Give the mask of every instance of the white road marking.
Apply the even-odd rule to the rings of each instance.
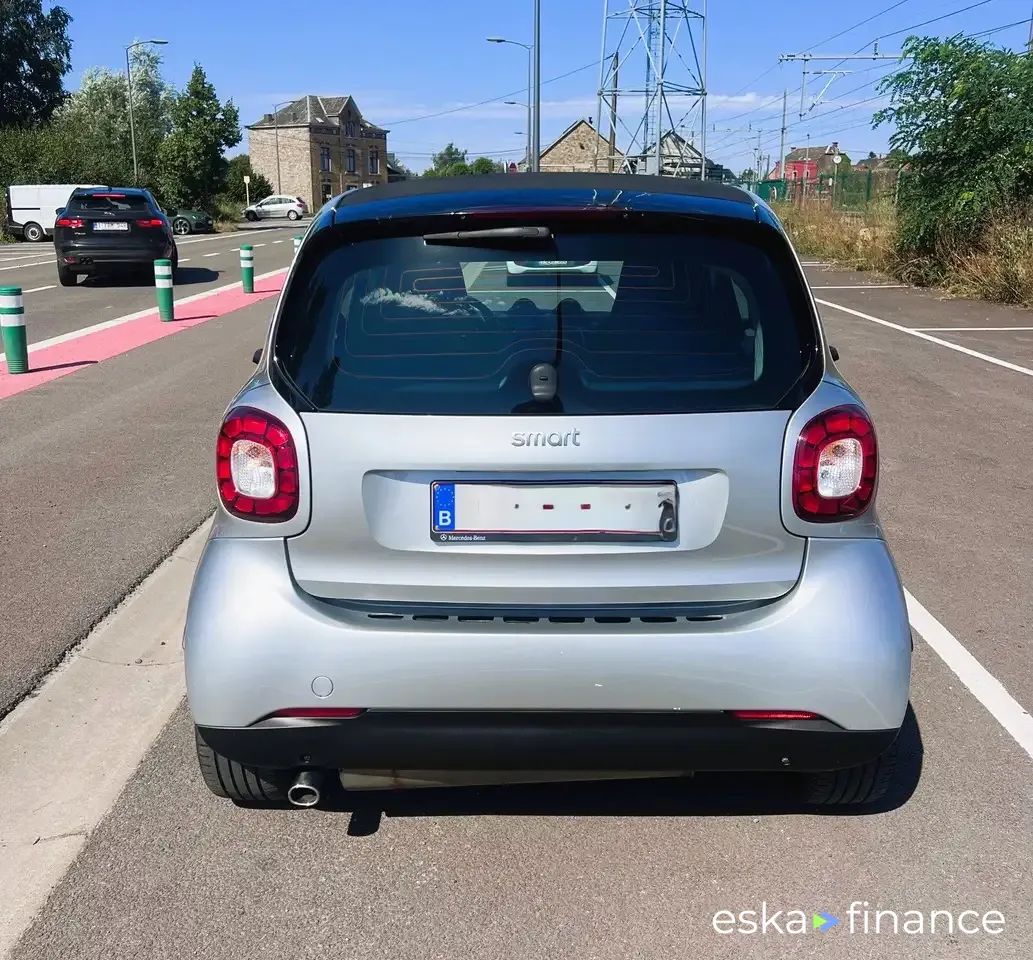
[[[117,326],[156,313],[156,305],[124,316],[114,318],[30,344],[27,349],[29,353],[62,343],[68,342],[90,334]],[[185,305],[231,289],[239,289],[240,280],[182,298],[177,298],[174,302],[175,306]],[[288,272],[289,267],[283,267],[255,276],[257,281]],[[5,354],[0,353],[0,361],[5,360]]]
[[[203,257],[207,258],[221,255],[224,252],[220,251],[219,251],[211,253],[203,254]]]
[[[44,290],[54,289],[57,285],[47,285],[25,290],[24,289],[23,294],[29,294],[37,292],[46,291]]]
[[[183,263],[190,262],[191,258],[180,258],[178,262],[181,264]]]
[[[7,255],[0,253],[0,262],[7,263],[12,263],[18,261],[29,259],[35,259],[44,255],[36,250],[32,252],[19,252]]]
[[[1033,326],[998,326],[996,327],[933,327],[911,328],[911,329],[922,332],[932,331],[953,332],[973,332],[996,331],[1033,331]]]
[[[4,890],[4,909],[0,915],[0,956],[6,956],[112,805],[184,695],[181,641],[189,586],[210,524],[195,532],[50,675],[36,694],[25,699],[0,724],[0,807],[4,812],[0,832],[0,889]],[[45,785],[44,792],[27,798],[26,787]]]
[[[5,270],[19,269],[37,266],[40,265],[53,265],[56,261],[52,258],[47,260],[32,262],[34,263],[20,263],[10,266],[0,267],[0,270]]]
[[[282,240],[276,240],[271,242],[273,245],[282,243],[285,241],[281,239]]]
[[[859,290],[882,289],[905,289],[909,286],[905,284],[858,284],[854,285],[812,285],[811,290]]]
[[[254,250],[254,248],[262,247],[266,245],[266,243],[262,242],[264,243],[257,243],[252,245]]]
[[[955,351],[1028,376],[1033,376],[1033,370],[948,341],[918,330],[910,328],[825,300],[815,298],[815,302],[820,304],[898,331],[942,346]]]
[[[910,623],[923,639],[1029,756],[1033,759],[1033,718],[956,638],[906,589],[905,594]]]
[[[197,237],[187,240],[176,240],[177,245],[185,245],[189,244],[229,238],[244,235],[253,231],[238,231],[229,233],[218,233],[203,237]]]

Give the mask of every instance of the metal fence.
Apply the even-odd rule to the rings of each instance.
[[[753,190],[765,201],[782,201],[826,204],[836,209],[855,210],[865,210],[875,202],[895,201],[900,177],[898,169],[887,169],[836,170],[833,174],[822,173],[819,177],[806,181],[788,180],[766,180],[756,185]]]

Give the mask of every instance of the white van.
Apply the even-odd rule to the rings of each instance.
[[[81,186],[100,186],[104,185],[46,184],[42,185],[12,185],[7,188],[7,229],[15,235],[20,235],[27,241],[39,241],[52,236],[57,210],[65,207],[73,190]]]

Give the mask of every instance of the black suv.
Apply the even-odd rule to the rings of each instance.
[[[136,188],[81,188],[73,191],[66,206],[55,221],[54,237],[59,282],[64,286],[75,286],[78,275],[151,273],[154,259],[171,259],[175,273],[178,255],[170,223],[148,190]]]

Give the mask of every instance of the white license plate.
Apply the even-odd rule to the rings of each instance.
[[[434,482],[431,488],[431,536],[440,543],[517,541],[532,542],[630,542],[646,540],[673,541],[677,538],[678,496],[676,483],[670,482],[627,483],[618,482],[589,485],[577,483],[508,483]]]
[[[128,222],[120,222],[115,221],[111,222],[94,222],[93,229],[97,231],[127,232],[129,228]]]

